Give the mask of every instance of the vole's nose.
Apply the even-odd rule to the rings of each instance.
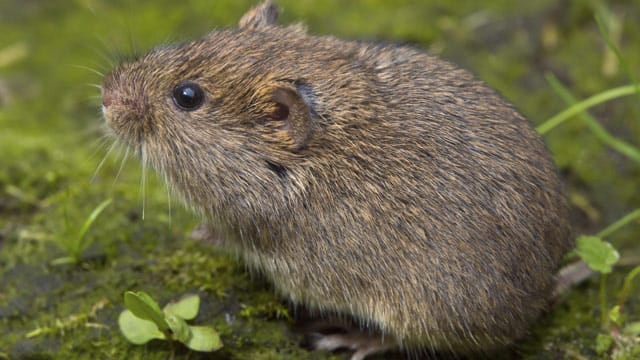
[[[103,107],[107,107],[115,105],[118,100],[117,92],[118,86],[117,77],[118,71],[113,71],[105,76],[101,85],[101,89],[102,103]]]
[[[110,93],[112,92],[106,91],[103,87],[102,94],[102,104],[104,107],[108,107],[112,104],[113,104],[114,99],[112,94]]]

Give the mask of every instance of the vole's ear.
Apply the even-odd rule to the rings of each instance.
[[[239,27],[242,29],[255,29],[275,25],[279,14],[278,8],[271,0],[267,0],[262,3],[252,8],[246,13],[242,17],[239,22]]]
[[[291,151],[299,151],[307,145],[313,133],[314,125],[311,108],[299,91],[294,87],[282,87],[276,87],[273,91],[271,99],[275,105],[269,115],[269,119],[278,122],[283,122],[283,128],[280,130],[285,132],[286,142],[290,144]]]

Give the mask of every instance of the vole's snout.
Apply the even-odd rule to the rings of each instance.
[[[113,130],[118,137],[133,145],[137,143],[145,134],[149,132],[150,108],[148,99],[146,99],[144,90],[140,84],[133,81],[125,74],[117,71],[105,76],[101,87],[102,103],[102,113],[107,125]]]
[[[105,113],[106,118],[106,112],[107,108],[111,107],[116,104],[117,100],[114,88],[114,77],[113,72],[105,76],[103,80],[101,87],[102,107],[103,113]]]
[[[103,105],[105,105],[104,102],[105,95],[109,93],[113,86],[114,80],[114,74],[115,70],[112,70],[112,71],[104,75],[101,86],[101,93],[103,100]]]
[[[103,86],[102,86],[101,90],[102,94],[102,106],[105,107],[109,107],[113,102],[113,96],[111,92]]]
[[[105,81],[101,87],[102,105],[102,110],[103,116],[109,126],[113,127],[113,121],[120,115],[118,115],[122,110],[118,111],[119,106],[118,105],[119,102],[118,97],[113,88]]]

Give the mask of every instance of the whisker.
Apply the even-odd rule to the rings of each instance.
[[[168,185],[165,186],[166,190],[168,206],[169,224],[169,229],[172,229],[172,205],[170,189],[169,190]]]
[[[81,85],[89,87],[99,89],[97,90],[102,90],[102,86],[100,84],[92,83],[82,83]]]
[[[130,51],[131,51],[135,54],[138,54],[138,48],[137,44],[135,40],[134,31],[133,32],[134,27],[132,22],[135,22],[136,18],[129,16],[124,19],[124,24],[128,34],[129,45]],[[133,11],[131,3],[128,3],[128,6],[131,8],[129,14],[134,14],[135,12]]]
[[[72,64],[68,64],[68,66],[86,70],[92,73],[96,74],[101,77],[104,77],[104,73],[101,72],[95,69],[82,65]]]
[[[102,103],[100,98],[99,97],[91,96],[87,96],[84,98],[82,98],[78,100],[79,104],[83,104],[81,105],[86,106],[92,107],[101,106]]]
[[[120,165],[113,182],[112,185],[114,185],[116,184],[125,165],[129,155],[129,148],[127,145],[125,152],[125,153],[121,161]]]
[[[117,145],[117,142],[114,142],[110,147],[105,155],[98,165],[96,169],[90,179],[90,183],[94,183],[95,180],[98,173],[104,164],[106,160]]]
[[[90,161],[91,159],[92,161],[99,151],[105,148],[107,143],[111,140],[108,136],[104,135],[98,139],[94,139],[89,145],[89,147],[93,147],[95,148],[92,152],[89,157]]]
[[[78,102],[84,106],[95,108],[96,107],[102,107],[102,100],[101,96],[93,95],[86,95],[85,97],[78,100]]]
[[[89,137],[94,140],[98,137],[102,139],[107,139],[109,140],[114,138],[108,127],[101,121],[94,123],[82,130],[81,133],[83,137]],[[101,118],[101,114],[97,114],[97,118]]]
[[[105,74],[109,72],[112,67],[110,64],[105,64],[105,62],[111,61],[104,58],[107,56],[106,52],[102,52],[91,46],[84,46],[88,49],[92,51],[91,52],[96,54],[96,55],[100,56],[102,61],[88,61],[88,65],[90,65],[90,68],[94,69],[100,72]]]
[[[116,64],[115,60],[108,50],[109,47],[104,38],[96,36],[95,35],[95,39],[99,42],[103,49],[93,46],[86,45],[87,47],[102,58],[102,60],[106,61],[109,66],[109,68],[113,68]],[[103,68],[105,66],[99,66]]]
[[[144,222],[145,216],[146,194],[146,178],[147,162],[147,158],[146,151],[143,143],[141,146],[142,173],[141,176],[141,186],[142,208],[142,219]]]
[[[98,115],[101,119],[102,108],[101,110],[102,104],[102,96],[98,95],[89,95],[91,96],[86,96],[85,103],[90,104],[94,106],[98,106]]]
[[[79,3],[94,16],[97,17],[98,15],[98,14],[92,3],[93,2],[86,1],[84,2]]]

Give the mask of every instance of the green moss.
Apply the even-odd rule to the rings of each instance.
[[[216,254],[214,257],[210,251],[206,252],[196,248],[181,248],[169,257],[158,259],[157,263],[151,265],[149,269],[151,273],[156,273],[161,276],[166,286],[172,290],[178,290],[186,288],[192,288],[202,291],[210,291],[220,298],[226,297],[228,295],[226,291],[233,286],[240,288],[248,286],[248,279],[242,274],[237,263],[227,256]]]

